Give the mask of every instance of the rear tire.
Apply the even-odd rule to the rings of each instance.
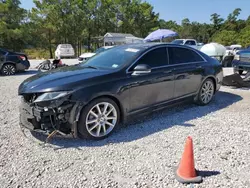
[[[79,137],[82,138],[86,138],[96,140],[100,140],[105,138],[111,134],[115,129],[119,123],[120,119],[120,111],[118,105],[112,100],[108,98],[104,97],[105,98],[100,98],[96,99],[91,102],[82,110],[79,122],[78,123],[78,129]]]
[[[205,80],[201,86],[199,92],[195,98],[195,102],[199,105],[203,105],[202,106],[209,104],[212,100],[215,92],[215,85],[212,79],[209,78]]]
[[[6,76],[14,75],[16,73],[16,69],[15,65],[11,64],[5,64],[2,66],[1,73]]]

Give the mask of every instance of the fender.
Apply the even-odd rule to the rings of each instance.
[[[213,75],[207,75],[209,76],[205,76],[202,81],[200,85],[199,86],[199,90],[195,93],[198,94],[202,85],[205,81],[205,80],[209,78],[213,79],[213,80],[215,83],[215,88],[217,88],[217,80],[215,76]]]

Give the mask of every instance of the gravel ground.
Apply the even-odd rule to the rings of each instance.
[[[0,154],[0,187],[87,187],[153,187],[207,187],[235,187],[239,188],[250,187],[250,125],[249,121],[250,105],[250,90],[237,89],[222,87],[210,105],[202,107],[191,104],[184,104],[152,114],[146,118],[134,121],[122,126],[108,138],[102,141],[77,140],[70,137],[57,137],[52,140],[52,144],[44,147],[38,144],[39,139],[44,138],[39,135],[32,135],[27,132],[27,138],[19,130],[18,113],[19,97],[17,97],[17,88],[24,79],[34,74],[34,69],[26,73],[8,77],[0,77]],[[205,176],[203,183],[191,186],[178,183],[174,178],[173,167],[177,166],[181,157],[186,139],[188,135],[193,136],[196,168]],[[63,60],[71,65],[78,60]],[[41,61],[32,61],[32,67],[36,66]],[[232,69],[226,69],[224,74],[229,74]]]

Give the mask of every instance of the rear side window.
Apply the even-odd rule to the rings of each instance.
[[[188,45],[196,45],[195,41],[191,40],[187,40],[185,44]]]
[[[165,47],[160,47],[162,48],[153,49],[155,50],[150,51],[144,55],[141,59],[139,59],[134,67],[139,64],[146,64],[150,66],[152,68],[168,65],[168,61],[167,50]]]
[[[199,62],[204,61],[202,57],[198,54],[192,50],[186,48],[174,47],[170,47],[168,48],[169,54],[170,64],[183,64],[193,62]]]
[[[60,48],[72,48],[72,45],[70,44],[62,44],[61,43]]]
[[[0,56],[5,55],[7,53],[4,51],[0,50]]]

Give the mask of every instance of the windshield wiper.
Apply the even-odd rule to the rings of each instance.
[[[93,66],[87,65],[82,67],[86,68],[97,69],[99,69]]]

